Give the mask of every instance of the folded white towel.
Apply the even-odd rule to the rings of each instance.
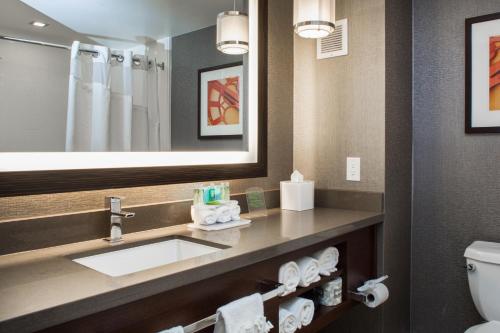
[[[221,203],[221,204],[233,207],[239,205],[239,202],[236,200],[228,200],[224,201],[220,201]]]
[[[328,276],[333,272],[337,271],[336,267],[338,263],[339,255],[339,251],[334,247],[329,247],[325,249],[317,252],[313,254],[313,258],[318,259],[319,267],[319,272],[321,275]]]
[[[299,267],[300,273],[300,278],[299,285],[303,287],[308,287],[312,283],[316,282],[320,280],[319,271],[319,264],[317,260],[313,258],[309,257],[303,257],[296,262]]]
[[[240,217],[241,209],[239,205],[235,205],[237,206],[230,206],[231,212],[230,211],[231,219],[231,220],[235,221],[239,221],[240,219]]]
[[[205,205],[192,205],[191,208],[191,217],[194,223],[198,225],[209,225],[213,224],[217,222],[217,216],[215,211],[212,207]]]
[[[171,329],[164,330],[158,333],[184,333],[184,330],[182,326],[176,326],[178,327],[169,328]]]
[[[287,302],[282,304],[281,307],[285,309],[294,314],[298,322],[298,326],[299,330],[302,326],[307,326],[312,322],[314,315],[315,310],[313,301],[305,298],[297,297]]]
[[[264,309],[262,297],[259,293],[239,299],[221,307],[217,311],[218,318],[214,329],[214,333],[239,333],[243,332],[248,333],[267,333],[271,327],[266,321],[264,314]]]
[[[278,279],[279,283],[283,284],[285,288],[284,293],[280,296],[284,296],[291,293],[296,291],[296,287],[297,287],[300,281],[300,275],[301,277],[299,266],[294,262],[292,261],[282,265],[279,270],[279,275]]]
[[[221,223],[225,223],[231,221],[231,207],[227,205],[221,205],[223,206],[219,206],[215,209],[215,213],[217,217],[217,222]]]
[[[279,333],[294,333],[298,328],[298,320],[296,316],[292,313],[286,309],[280,306],[279,311]]]

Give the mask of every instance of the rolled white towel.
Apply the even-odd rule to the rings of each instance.
[[[299,330],[302,326],[307,326],[312,322],[314,315],[315,308],[312,300],[307,299],[299,297],[296,297],[287,302],[284,303],[280,306],[293,314],[297,317],[298,325]]]
[[[284,293],[280,296],[284,296],[296,291],[296,287],[297,287],[300,281],[300,270],[298,265],[293,261],[287,263],[280,266],[278,279],[280,283],[284,285],[285,289]]]
[[[279,333],[294,333],[298,328],[298,320],[296,316],[292,313],[286,309],[280,306],[279,311]]]
[[[230,207],[226,205],[221,205],[223,206],[220,206],[215,209],[215,213],[217,217],[217,222],[220,223],[225,223],[231,221],[231,209]]]
[[[194,223],[198,225],[209,225],[213,224],[217,222],[217,217],[216,213],[214,209],[205,205],[192,205],[191,208],[191,217]]]
[[[235,221],[239,221],[240,219],[240,217],[241,209],[239,205],[235,205],[237,206],[231,206],[231,211],[230,216],[231,214],[231,220]]]
[[[319,264],[317,260],[313,258],[309,257],[304,257],[296,261],[300,271],[300,278],[299,285],[302,287],[308,287],[312,283],[316,282],[320,280],[319,271]]]
[[[319,272],[321,275],[328,276],[333,272],[337,270],[336,266],[337,266],[339,258],[339,251],[334,247],[329,247],[325,249],[317,252],[313,254],[313,258],[318,259],[319,267]]]

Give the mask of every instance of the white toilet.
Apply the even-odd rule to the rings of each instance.
[[[478,311],[487,322],[482,324],[471,327],[465,333],[500,333],[500,243],[496,243],[479,241],[475,241],[466,249],[465,254],[467,265],[469,286],[474,303]]]

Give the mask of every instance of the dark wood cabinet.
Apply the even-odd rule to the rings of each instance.
[[[265,303],[265,315],[274,324],[273,332],[278,332],[278,311],[280,303],[293,297],[301,295],[326,282],[339,276],[343,277],[343,303],[334,307],[320,306],[316,308],[315,317],[311,325],[302,328],[300,332],[315,332],[322,329],[356,304],[348,295],[348,290],[353,290],[367,280],[375,277],[377,264],[376,247],[376,225],[328,240],[319,239],[317,244],[294,251],[199,282],[165,292],[131,303],[78,319],[44,330],[46,332],[156,332],[179,325],[185,326],[216,313],[217,308],[236,299],[258,292],[264,292],[273,286],[269,281],[277,282],[280,264],[306,256],[329,246],[336,246],[340,253],[338,271],[330,277],[322,277],[322,280],[306,288],[300,288],[293,294],[272,299]],[[205,332],[212,332],[214,327],[209,327]]]

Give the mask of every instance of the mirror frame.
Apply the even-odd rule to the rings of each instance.
[[[268,34],[268,0],[258,0],[258,6],[258,105],[258,128],[257,163],[178,166],[152,167],[136,167],[62,170],[26,171],[16,171],[0,172],[0,197],[82,191],[172,184],[233,179],[267,177],[267,130],[268,53],[267,48]]]

